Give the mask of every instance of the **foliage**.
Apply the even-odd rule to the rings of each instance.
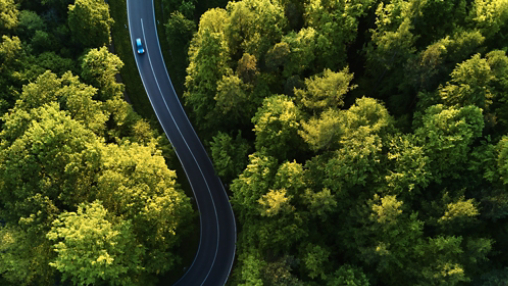
[[[110,16],[109,11],[109,5],[99,0],[76,0],[74,4],[69,5],[68,25],[72,34],[72,39],[77,43],[89,48],[98,48],[110,44],[110,28],[114,21]]]
[[[106,47],[102,47],[99,49],[91,49],[83,58],[81,66],[82,71],[81,74],[82,78],[88,83],[95,87],[100,91],[99,98],[104,101],[112,98],[116,96],[122,95],[123,85],[116,82],[115,75],[119,73],[120,70],[124,65],[119,57],[109,52]]]
[[[260,107],[252,120],[255,125],[254,130],[256,133],[256,149],[261,151],[264,147],[267,153],[271,155],[280,158],[285,158],[287,150],[286,146],[292,146],[297,148],[299,144],[299,139],[297,132],[299,126],[300,116],[298,109],[291,100],[281,95],[276,95],[265,99],[261,108]]]
[[[344,97],[348,92],[350,90],[355,88],[355,86],[350,86],[350,83],[354,76],[348,72],[348,68],[347,67],[339,73],[335,73],[328,69],[325,69],[322,77],[316,77],[312,79],[306,79],[305,82],[307,89],[306,91],[300,90],[296,90],[296,95],[301,98],[303,105],[307,108],[318,111],[330,108],[338,108],[344,106]]]
[[[3,0],[1,1],[0,2],[0,30],[3,32],[8,29],[12,29],[16,27],[18,24],[18,18],[19,12],[16,6],[16,4],[14,0]]]
[[[52,224],[52,228],[47,235],[48,239],[56,242],[53,247],[58,257],[49,265],[61,271],[63,281],[70,279],[73,284],[81,285],[96,284],[102,281],[106,281],[111,285],[136,285],[126,273],[138,274],[142,269],[141,260],[144,250],[141,245],[137,245],[130,221],[114,220],[108,217],[108,213],[98,200],[90,204],[84,203],[79,205],[76,212],[63,212]]]
[[[216,169],[219,176],[223,178],[225,182],[231,181],[239,175],[247,165],[247,157],[250,147],[247,141],[241,137],[241,132],[234,138],[225,133],[220,132],[215,136],[213,138],[213,142],[211,142],[211,155]]]

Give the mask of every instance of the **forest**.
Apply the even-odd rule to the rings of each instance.
[[[181,260],[175,253],[180,246],[183,234],[198,229],[190,224],[195,216],[190,200],[177,181],[174,165],[174,153],[163,133],[134,111],[132,106],[124,100],[124,85],[116,81],[114,76],[125,66],[118,56],[109,51],[110,29],[114,23],[106,3],[96,0],[59,0],[25,1],[0,0],[0,28],[2,35],[0,46],[0,110],[1,116],[0,149],[0,285],[155,285],[160,274],[174,270]]]
[[[508,0],[238,0],[160,0],[163,28],[159,33],[173,83],[228,192],[238,222],[237,258],[228,284],[245,286],[300,285],[316,286],[419,285],[508,285]],[[126,71],[122,60],[108,49],[111,29],[120,20],[112,18],[107,4],[99,0],[0,0],[0,115],[0,285],[53,285],[55,280],[78,285],[156,285],[160,273],[176,271],[182,261],[176,250],[182,247],[182,236],[197,229],[189,225],[196,211],[177,178],[174,152],[159,128],[124,100],[124,92],[137,97],[114,77]]]

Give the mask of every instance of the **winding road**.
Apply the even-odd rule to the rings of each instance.
[[[156,29],[153,0],[127,0],[127,10],[130,36],[135,59],[144,87],[159,121],[166,135],[170,141],[181,163],[193,190],[200,215],[200,239],[198,251],[193,262],[184,275],[175,285],[189,286],[200,285],[219,286],[225,284],[230,274],[234,259],[236,246],[236,227],[234,215],[227,195],[222,183],[214,171],[212,163],[194,130],[177,96],[166,68],[161,51]],[[137,54],[135,44],[135,38],[141,38],[145,48],[145,54]]]

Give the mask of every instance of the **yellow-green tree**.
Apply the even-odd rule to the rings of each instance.
[[[76,212],[63,212],[53,221],[51,230],[47,233],[47,238],[52,241],[54,250],[57,254],[55,259],[48,264],[61,272],[63,281],[69,280],[76,285],[100,284],[105,283],[112,285],[136,285],[140,283],[139,274],[144,270],[142,264],[142,257],[145,251],[144,247],[136,241],[132,223],[128,220],[124,220],[111,214],[102,206],[100,201],[95,201],[91,203],[81,203],[77,208]]]

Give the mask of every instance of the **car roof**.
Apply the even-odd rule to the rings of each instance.
[[[137,38],[136,41],[138,44],[141,44],[141,39],[139,38]]]

